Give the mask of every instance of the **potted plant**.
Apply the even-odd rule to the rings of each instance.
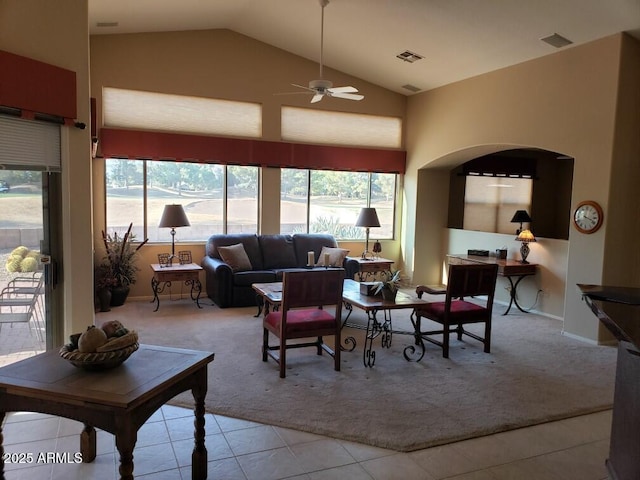
[[[376,286],[374,292],[376,295],[382,293],[383,299],[394,301],[396,296],[399,288],[400,278],[400,269],[395,272],[389,272],[383,280],[376,282]]]
[[[110,310],[112,295],[111,290],[116,284],[115,278],[112,275],[109,265],[105,264],[96,266],[94,274],[95,276],[94,280],[95,294],[98,308],[102,312],[106,312]]]
[[[131,233],[132,225],[131,222],[125,234],[122,236],[116,232],[112,234],[107,234],[102,230],[102,237],[106,252],[102,263],[99,268],[100,270],[104,269],[103,277],[105,282],[109,284],[112,296],[111,301],[111,306],[120,306],[125,302],[130,290],[130,285],[136,284],[139,269],[136,265],[138,254],[138,250],[149,240],[147,239],[134,247],[135,235]]]

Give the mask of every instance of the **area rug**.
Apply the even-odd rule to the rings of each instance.
[[[394,335],[391,348],[382,348],[378,339],[375,345],[376,359],[373,368],[363,366],[363,330],[344,328],[344,336],[354,335],[357,342],[356,350],[342,353],[341,372],[334,371],[330,356],[318,357],[313,348],[288,351],[287,378],[279,378],[277,365],[273,361],[263,362],[261,358],[262,327],[255,308],[220,309],[205,299],[202,310],[187,299],[177,301],[162,300],[159,311],[153,312],[154,305],[144,301],[133,301],[96,316],[96,323],[115,318],[138,331],[142,343],[194,349],[215,352],[215,358],[209,369],[209,384],[206,407],[209,412],[333,437],[400,451],[409,451],[611,408],[615,373],[616,349],[582,342],[561,334],[562,322],[533,314],[494,315],[491,354],[484,354],[481,343],[471,339],[460,342],[452,338],[449,359],[442,358],[440,348],[429,344],[422,362],[407,362],[403,356],[403,349],[413,342],[410,336]],[[409,311],[393,311],[393,329],[410,329]],[[193,408],[193,399],[189,392],[174,398],[170,403]],[[364,323],[366,315],[355,308],[351,319]]]

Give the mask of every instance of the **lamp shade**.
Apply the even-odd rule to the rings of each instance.
[[[380,223],[377,214],[376,209],[371,207],[362,208],[355,224],[355,226],[362,227],[380,227]]]
[[[532,220],[526,210],[517,210],[514,215],[511,221],[511,223],[520,223],[531,222]]]
[[[532,242],[536,242],[535,236],[533,234],[530,230],[522,230],[518,235],[515,240],[522,242],[528,243]]]
[[[178,204],[171,204],[169,205],[165,205],[164,209],[159,225],[160,228],[172,228],[190,226],[190,223],[187,217],[182,205]]]

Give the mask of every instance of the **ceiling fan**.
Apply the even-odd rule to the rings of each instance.
[[[363,99],[363,95],[357,94],[358,90],[354,86],[334,87],[332,82],[323,78],[323,54],[324,32],[324,9],[328,4],[330,0],[319,0],[321,8],[321,29],[320,50],[319,79],[309,81],[309,87],[297,84],[291,84],[294,86],[306,90],[305,92],[294,92],[284,93],[280,95],[301,93],[302,94],[314,94],[310,103],[315,103],[320,101],[325,96],[359,101]]]

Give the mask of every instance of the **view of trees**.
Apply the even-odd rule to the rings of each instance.
[[[120,229],[133,221],[139,238],[148,238],[152,241],[163,240],[167,234],[157,228],[164,204],[170,203],[182,203],[192,225],[179,231],[181,240],[203,240],[213,233],[256,232],[258,227],[258,197],[259,167],[182,162],[106,159],[107,214],[108,229]],[[379,231],[379,238],[392,238],[396,175],[360,172],[290,169],[282,169],[281,184],[281,233],[292,233],[303,231],[331,233],[342,239],[364,238],[364,229],[353,226],[361,207],[370,206],[377,207],[382,227]],[[226,183],[226,210],[224,203]],[[310,222],[307,226],[307,209]]]

